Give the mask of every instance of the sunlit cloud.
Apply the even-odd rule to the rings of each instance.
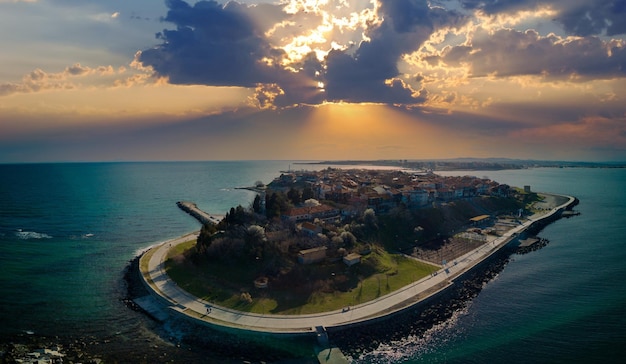
[[[40,69],[36,69],[29,73],[23,76],[21,82],[0,84],[0,96],[7,96],[16,93],[32,93],[53,90],[68,90],[87,85],[91,86],[102,85],[112,86],[116,84],[120,81],[120,77],[128,71],[124,66],[116,69],[111,65],[105,66],[99,66],[94,68],[81,65],[79,62],[73,65],[66,67],[63,71],[54,73],[46,72]]]

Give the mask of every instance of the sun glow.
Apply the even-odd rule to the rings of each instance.
[[[328,103],[315,108],[296,138],[294,143],[301,151],[311,155],[318,155],[322,158],[332,158],[336,159],[347,158],[399,158],[408,156],[423,157],[450,156],[462,154],[467,142],[434,125],[418,119],[398,109],[383,105],[371,104]]]

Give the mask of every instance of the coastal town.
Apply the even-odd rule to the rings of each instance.
[[[427,170],[392,170],[327,168],[319,171],[286,171],[266,186],[259,183],[251,189],[259,193],[261,204],[259,211],[267,212],[267,205],[271,204],[270,209],[276,208],[269,197],[278,192],[288,197],[290,204],[275,213],[282,221],[296,224],[296,229],[310,236],[319,236],[322,232],[363,216],[368,212],[376,216],[404,220],[404,225],[411,228],[392,232],[396,244],[395,248],[412,248],[432,263],[440,263],[441,259],[428,259],[428,250],[418,247],[434,243],[435,250],[445,243],[454,245],[455,239],[447,239],[460,232],[467,248],[467,240],[473,240],[471,247],[485,243],[488,239],[483,233],[489,233],[494,237],[519,222],[518,218],[531,213],[527,208],[538,198],[527,185],[524,189],[514,188],[489,179],[472,176],[444,177]],[[452,212],[438,221],[431,216],[435,212]],[[500,225],[496,224],[496,215],[500,215]],[[355,254],[345,261],[354,262]],[[303,252],[298,259],[303,260]]]
[[[321,171],[289,171],[274,179],[266,188],[270,191],[278,191],[286,193],[292,190],[310,190],[312,198],[333,202],[342,208],[332,209],[328,207],[315,209],[311,215],[305,214],[306,208],[296,207],[286,212],[283,217],[288,220],[298,221],[319,218],[326,221],[330,218],[356,216],[362,213],[368,208],[374,209],[376,213],[383,214],[402,204],[409,208],[420,208],[431,205],[439,205],[459,199],[481,196],[512,197],[517,191],[504,184],[500,184],[487,178],[480,178],[472,176],[454,177],[444,177],[428,171],[415,172],[395,170],[390,171],[361,169],[351,170],[327,168]],[[264,186],[257,186],[261,192]]]

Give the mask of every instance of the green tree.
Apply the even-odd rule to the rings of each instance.
[[[197,239],[196,246],[198,253],[203,254],[207,251],[212,242],[212,236],[216,233],[217,229],[216,225],[211,223],[203,224],[199,235]]]
[[[373,229],[377,229],[377,218],[375,212],[372,208],[369,208],[364,211],[363,216],[363,221],[367,228]]]
[[[297,205],[302,201],[301,199],[300,192],[299,190],[292,188],[288,191],[287,196],[287,197],[292,204]]]
[[[304,201],[314,198],[314,192],[312,188],[308,186],[304,188],[302,192],[302,196],[301,200]]]
[[[246,248],[249,253],[251,257],[256,258],[262,259],[264,254],[263,249],[264,245],[267,240],[265,233],[265,229],[261,226],[257,225],[252,225],[247,228],[245,235],[245,240]]]
[[[254,202],[253,200],[252,208],[255,213],[261,213],[261,197],[258,193],[255,197]]]
[[[282,213],[288,211],[291,207],[285,194],[280,192],[274,192],[266,195],[266,217],[271,218],[280,217]]]

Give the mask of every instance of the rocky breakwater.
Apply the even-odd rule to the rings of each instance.
[[[198,208],[196,204],[192,202],[186,201],[179,201],[176,203],[179,208],[192,216],[198,220],[202,224],[213,222],[210,216]]]

